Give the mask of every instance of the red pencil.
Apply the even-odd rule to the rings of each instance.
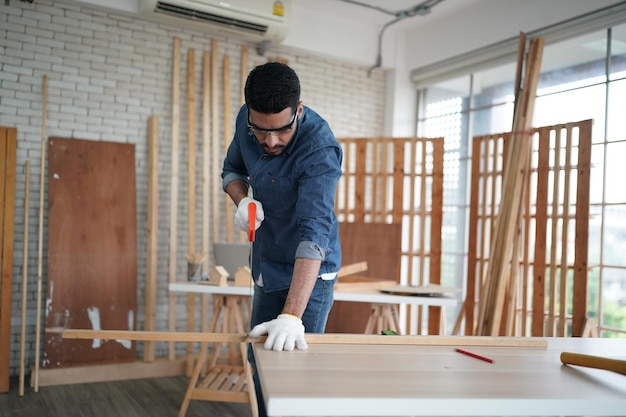
[[[468,351],[462,349],[456,348],[455,347],[455,351],[481,360],[491,363],[494,363],[494,360]]]

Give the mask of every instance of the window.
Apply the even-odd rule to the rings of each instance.
[[[563,38],[557,42],[545,43],[533,122],[535,127],[593,119],[591,184],[589,229],[588,316],[596,321],[603,337],[626,337],[626,257],[623,252],[626,247],[626,163],[626,64],[626,23]],[[420,137],[445,137],[443,250],[442,259],[442,284],[462,287],[467,257],[467,230],[469,166],[471,141],[474,136],[510,131],[512,126],[515,55],[510,53],[508,61],[496,60],[490,65],[475,66],[464,73],[457,68],[449,71],[450,79],[423,80],[418,91],[419,113],[417,133]]]

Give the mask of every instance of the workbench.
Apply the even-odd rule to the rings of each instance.
[[[370,303],[372,307],[370,318],[363,333],[370,333],[379,334],[382,329],[389,329],[399,332],[397,305],[401,304],[427,306],[455,306],[459,303],[455,297],[444,295],[423,295],[401,295],[381,292],[376,290],[368,291],[334,291],[334,301],[344,301]],[[253,289],[249,287],[241,287],[229,285],[223,286],[210,285],[196,282],[178,282],[169,284],[169,291],[192,294],[210,294],[231,297],[250,297],[253,293]],[[193,311],[193,306],[187,306]]]
[[[626,360],[626,339],[574,338],[547,338],[547,347],[477,346],[459,347],[495,360],[491,363],[456,352],[453,346],[419,345],[310,344],[306,351],[278,352],[264,350],[261,344],[254,345],[259,374],[269,416],[626,416],[626,376],[609,371],[560,364],[560,353],[566,351]]]

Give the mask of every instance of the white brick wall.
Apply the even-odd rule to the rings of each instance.
[[[173,36],[181,37],[180,182],[178,225],[179,272],[185,277],[186,219],[186,195],[187,121],[186,96],[187,50],[195,48],[197,168],[201,170],[201,81],[202,53],[210,50],[212,37],[218,40],[220,85],[222,78],[222,57],[227,54],[230,60],[231,119],[233,123],[240,104],[240,53],[243,42],[237,39],[162,25],[125,16],[46,0],[39,0],[32,4],[13,1],[10,6],[0,5],[0,126],[16,127],[18,131],[18,159],[17,164],[11,355],[12,375],[18,375],[19,363],[25,170],[25,161],[30,160],[29,246],[28,251],[28,307],[26,321],[26,365],[33,364],[35,340],[40,165],[42,124],[42,76],[48,76],[46,132],[48,137],[54,136],[135,144],[136,148],[138,268],[137,327],[143,329],[147,204],[147,121],[151,114],[159,119],[159,233],[157,329],[167,330],[167,275],[168,267],[171,112],[171,73]],[[382,135],[385,100],[385,72],[375,71],[368,77],[367,68],[278,46],[270,48],[265,57],[257,56],[255,44],[248,44],[248,71],[254,64],[276,57],[286,58],[302,79],[303,101],[327,119],[338,137]],[[44,222],[43,299],[46,295],[47,213]],[[179,330],[185,330],[185,297],[180,297],[177,312]],[[197,207],[197,236],[201,235],[201,207]],[[166,344],[157,344],[157,356],[165,355]],[[220,86],[220,115],[223,104],[223,90]],[[220,125],[219,141],[223,144],[223,129]],[[138,344],[138,356],[143,345]]]

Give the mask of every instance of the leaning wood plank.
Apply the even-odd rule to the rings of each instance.
[[[326,333],[328,334],[307,334],[306,339],[308,344],[367,344],[390,345],[423,345],[446,346],[456,345],[467,346],[531,347],[548,348],[546,339],[503,337],[492,337],[436,336],[391,336],[359,334]],[[198,342],[229,343],[255,343],[264,341],[266,337],[252,338],[243,333],[215,333],[193,332],[179,332],[104,330],[59,329],[63,338],[69,339],[148,340]],[[48,328],[48,332],[53,330]]]
[[[170,205],[169,274],[169,283],[177,281],[177,256],[178,188],[179,166],[179,137],[180,115],[180,94],[179,90],[180,74],[180,49],[181,43],[180,38],[174,36],[173,41],[172,78],[172,113],[171,152]],[[176,325],[175,311],[176,307],[176,294],[170,291],[168,302],[168,329],[174,332]],[[168,357],[171,361],[175,359],[175,346],[172,341],[168,347]]]
[[[179,358],[172,360],[162,358],[149,363],[141,361],[108,364],[66,367],[62,368],[44,369],[41,372],[39,384],[42,386],[51,386],[127,380],[150,378],[178,376],[185,375],[186,360]],[[31,377],[31,386],[33,381]]]
[[[210,184],[211,161],[210,134],[210,56],[208,52],[204,52],[202,58],[202,171],[201,181],[202,233],[202,247],[201,251],[205,256],[204,267],[209,271],[210,236],[210,191],[212,188]],[[208,327],[208,295],[204,293],[201,297],[201,329],[205,331]]]
[[[337,274],[340,277],[356,274],[367,270],[368,268],[367,261],[360,262],[354,263],[347,265],[341,267]]]
[[[196,212],[195,207],[196,203],[195,194],[196,189],[195,182],[196,169],[195,166],[195,75],[195,49],[188,49],[187,72],[187,118],[188,122],[187,127],[188,132],[187,167],[188,185],[187,189],[188,213],[187,226],[188,224],[188,254],[192,256],[196,256],[195,237],[195,214]]]
[[[47,75],[43,75],[42,92],[43,96],[42,109],[42,132],[41,145],[40,168],[39,210],[38,237],[37,283],[36,315],[35,350],[35,362],[33,374],[34,384],[34,391],[38,393],[39,383],[39,368],[41,344],[40,342],[41,334],[41,323],[42,285],[43,252],[44,192],[46,147],[47,95]]]
[[[156,329],[157,277],[158,239],[158,123],[158,119],[154,116],[150,116],[148,123],[148,140],[149,144],[148,167],[148,204],[147,227],[147,247],[146,270],[145,295],[145,330],[151,331]],[[144,343],[144,361],[149,362],[155,360],[155,344],[151,342]]]
[[[9,387],[11,332],[11,317],[12,281],[14,234],[15,194],[17,147],[17,130],[13,128],[2,128],[6,135],[2,141],[2,180],[3,188],[1,196],[2,200],[1,237],[2,235],[0,262],[1,266],[0,305],[0,392],[9,392]]]
[[[230,60],[228,55],[224,55],[223,60],[223,68],[222,72],[223,78],[223,105],[224,113],[223,118],[224,142],[224,154],[226,153],[232,140],[231,113],[230,76]],[[225,199],[226,219],[232,219],[234,215],[233,210],[234,206],[231,201],[229,196],[225,193],[223,193],[223,198]],[[226,242],[233,242],[234,238],[234,223],[231,221],[226,221]]]
[[[211,131],[212,153],[212,186],[213,220],[212,228],[213,232],[213,241],[218,241],[220,229],[220,225],[223,221],[222,210],[220,209],[221,193],[220,169],[219,134],[220,121],[219,120],[219,101],[218,78],[218,41],[212,38],[211,43],[210,77],[211,83],[210,93],[211,109]],[[232,219],[227,219],[227,221],[232,221]]]
[[[30,161],[27,160],[25,164],[24,215],[23,241],[22,278],[21,320],[20,343],[20,355],[19,378],[19,385],[18,396],[24,396],[25,350],[25,337],[26,333],[25,329],[26,319],[27,291],[28,257],[28,241],[29,211],[29,197],[30,165]]]

